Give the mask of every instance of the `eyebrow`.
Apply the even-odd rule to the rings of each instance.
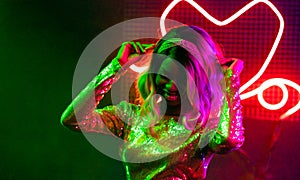
[[[158,75],[161,79],[165,79],[168,80],[170,79],[165,76],[160,74],[157,74],[157,77]]]

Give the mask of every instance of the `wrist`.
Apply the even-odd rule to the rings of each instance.
[[[114,58],[111,62],[111,67],[116,71],[120,70],[123,66],[124,65],[120,62],[119,58]]]

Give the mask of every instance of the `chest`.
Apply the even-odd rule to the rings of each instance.
[[[184,126],[179,124],[175,122],[169,122],[167,125],[165,124],[159,126],[151,127],[144,128],[140,126],[136,127],[133,127],[128,135],[127,140],[122,149],[122,157],[125,162],[141,163],[155,161],[162,159],[167,157],[169,162],[183,162],[190,158],[194,156],[197,149],[200,136],[200,134],[187,130]]]

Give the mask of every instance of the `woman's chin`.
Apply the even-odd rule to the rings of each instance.
[[[180,106],[180,100],[166,100],[168,106]]]

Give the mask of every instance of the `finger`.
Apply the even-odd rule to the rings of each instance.
[[[134,53],[140,54],[141,52],[139,48],[138,47],[135,42],[131,42],[132,47],[133,47],[135,52]]]
[[[242,72],[244,65],[243,61],[239,60],[240,59],[235,59],[234,63],[232,63],[232,66],[231,64],[230,69],[232,69],[236,74],[240,74]]]
[[[120,52],[121,53],[125,53],[123,54],[128,56],[133,50],[134,52],[134,49],[132,43],[133,42],[124,42],[121,47]]]
[[[141,44],[140,42],[136,42],[136,43],[138,47],[142,53],[145,53],[145,49],[144,48]]]
[[[155,45],[156,44],[142,44],[142,45],[144,49],[145,50],[149,50],[154,49]]]
[[[125,55],[129,55],[133,53],[136,53],[136,49],[135,47],[136,45],[132,42],[124,42],[121,47],[119,52]]]

